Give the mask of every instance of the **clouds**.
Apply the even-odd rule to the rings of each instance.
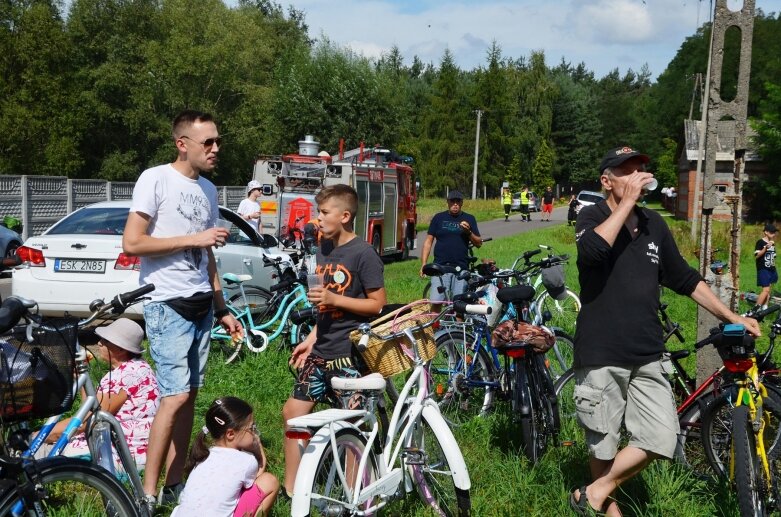
[[[503,56],[510,58],[524,57],[534,50],[544,50],[549,64],[558,62],[563,57],[571,63],[583,62],[600,77],[617,66],[622,73],[630,68],[638,70],[647,62],[654,76],[662,72],[686,37],[694,33],[698,24],[708,19],[709,2],[705,0],[564,0],[547,1],[531,0],[388,0],[358,1],[292,0],[293,6],[305,12],[311,36],[317,38],[322,32],[334,43],[348,46],[358,53],[375,59],[397,45],[407,64],[416,54],[424,62],[438,64],[446,48],[450,49],[460,67],[466,69],[485,66],[487,51],[494,40],[502,48]],[[781,0],[757,0],[757,6],[768,12],[781,10]]]

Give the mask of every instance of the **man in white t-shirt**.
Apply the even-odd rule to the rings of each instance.
[[[247,198],[241,201],[237,211],[244,219],[250,222],[254,229],[259,231],[259,223],[261,214],[260,205],[257,200],[261,193],[261,185],[257,180],[252,180],[247,185]]]
[[[229,230],[215,226],[218,215],[217,189],[202,173],[212,171],[216,165],[221,141],[215,122],[209,114],[188,110],[179,114],[173,122],[173,137],[178,153],[175,162],[148,169],[141,174],[134,188],[133,199],[123,237],[123,252],[141,257],[140,284],[155,284],[150,303],[143,308],[147,335],[162,399],[151,427],[144,482],[148,506],[154,509],[158,478],[166,459],[166,480],[163,494],[179,491],[193,423],[194,405],[198,389],[202,385],[210,342],[210,330],[214,315],[229,332],[242,335],[241,326],[226,308],[211,247],[225,245]]]

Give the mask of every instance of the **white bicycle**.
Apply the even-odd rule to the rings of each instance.
[[[415,489],[437,516],[468,516],[471,510],[470,491],[471,483],[462,453],[436,402],[429,397],[429,383],[424,360],[420,356],[415,333],[431,326],[451,311],[470,314],[489,314],[491,307],[455,302],[427,321],[390,334],[380,335],[372,332],[370,324],[362,324],[359,329],[362,335],[358,350],[365,350],[370,338],[381,341],[402,340],[410,345],[414,367],[400,393],[389,423],[379,401],[386,387],[386,380],[378,373],[355,379],[332,378],[332,387],[345,393],[345,401],[355,392],[361,392],[366,401],[361,409],[328,409],[288,420],[288,438],[308,440],[297,474],[293,493],[291,513],[293,517],[317,516],[372,515],[392,501],[404,497]]]

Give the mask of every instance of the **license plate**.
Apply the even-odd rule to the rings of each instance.
[[[72,259],[56,259],[54,269],[55,272],[97,273],[104,273],[106,260],[94,260]]]

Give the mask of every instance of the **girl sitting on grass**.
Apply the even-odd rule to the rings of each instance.
[[[279,483],[275,476],[266,471],[266,456],[253,417],[252,406],[239,398],[227,396],[215,400],[205,414],[205,425],[194,441],[185,470],[189,475],[178,504],[171,516],[200,515],[238,517],[266,515],[275,501],[279,488]],[[211,445],[207,448],[207,438],[211,438]]]

